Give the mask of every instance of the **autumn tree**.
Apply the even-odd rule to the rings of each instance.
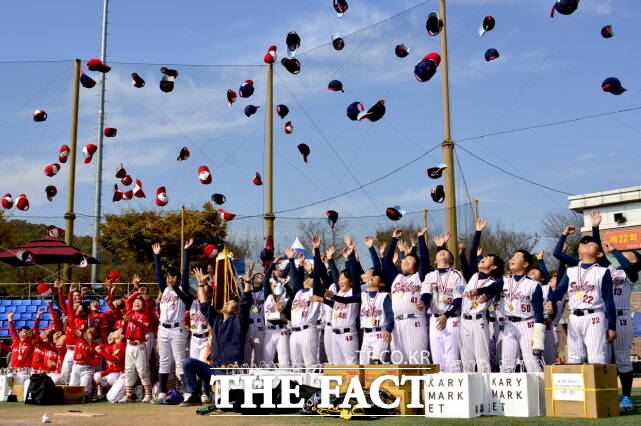
[[[339,220],[333,227],[329,226],[325,221],[305,221],[299,222],[297,226],[298,232],[298,236],[301,242],[306,248],[311,249],[312,245],[311,240],[313,235],[318,235],[321,241],[321,246],[324,247],[334,246],[339,247],[342,243],[343,237],[348,234],[349,228],[347,224]]]
[[[163,265],[176,268],[180,267],[180,254],[182,250],[180,246],[181,212],[166,212],[151,210],[137,211],[132,209],[119,214],[106,215],[104,223],[99,226],[101,234],[99,241],[105,251],[111,253],[118,262],[122,264],[132,263],[149,265],[146,271],[150,270],[153,258],[151,247],[153,243],[158,242],[162,245],[161,258]],[[206,244],[214,244],[219,247],[223,247],[227,232],[227,225],[210,203],[205,203],[201,210],[184,209],[184,232],[185,238],[194,238],[194,247],[201,247]],[[194,251],[195,262],[202,260],[197,257],[202,255],[202,251]]]

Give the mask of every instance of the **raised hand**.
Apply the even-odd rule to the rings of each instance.
[[[428,227],[425,227],[418,231],[417,234],[418,237],[425,236],[428,231]]]
[[[592,227],[599,227],[600,224],[602,220],[602,216],[601,216],[599,211],[597,210],[592,210],[591,213],[591,219]]]
[[[336,252],[336,248],[335,246],[331,246],[327,248],[326,253],[327,260],[335,258],[334,257]]]
[[[204,283],[206,278],[206,276],[203,272],[201,268],[195,267],[192,271],[197,280],[199,284],[199,285]]]
[[[15,311],[11,311],[7,312],[7,319],[10,321],[12,321]]]
[[[487,224],[487,220],[483,218],[478,218],[476,221],[476,231],[482,231],[486,228]]]
[[[544,259],[545,253],[544,249],[541,249],[536,255],[537,260],[539,260],[539,261]]]
[[[616,248],[608,241],[603,241],[602,244],[602,246],[605,252],[610,253]]]
[[[394,230],[392,234],[392,237],[398,239],[402,236],[403,230],[400,228],[398,228]]]
[[[64,283],[60,280],[55,280],[53,284],[54,288],[58,288],[58,289],[62,288],[63,284]]]
[[[346,246],[349,247],[354,246],[354,242],[353,241],[349,235],[345,235],[343,238],[343,240]]]
[[[39,318],[44,313],[46,309],[45,307],[39,307],[37,310],[36,316]]]
[[[432,238],[432,240],[437,247],[441,247],[444,246],[445,242],[443,241],[445,241],[443,236],[436,236]]]
[[[482,255],[483,251],[482,247],[479,247],[477,250],[477,257],[480,257]]]
[[[160,253],[161,247],[160,243],[156,243],[152,244],[152,250],[155,255],[161,254]]]
[[[466,248],[464,243],[460,243],[458,244],[459,254],[463,254],[465,252],[465,248]]]
[[[562,234],[568,236],[574,234],[576,231],[576,227],[573,225],[570,225],[566,226]]]
[[[344,249],[344,254],[345,252],[348,257],[354,252],[354,246],[348,246]]]
[[[408,245],[402,240],[399,240],[397,244],[398,250],[404,253],[407,253],[409,249]]]
[[[321,242],[320,237],[317,235],[312,235],[311,240],[313,249],[314,248],[320,248]]]
[[[133,274],[131,278],[131,281],[135,288],[137,288],[141,281],[141,279],[140,275],[136,274]]]
[[[294,258],[296,255],[296,250],[292,248],[288,248],[283,251],[283,252],[287,257],[289,259],[294,259]]]
[[[372,247],[374,244],[374,238],[370,236],[366,236],[364,240],[364,243],[368,249]]]
[[[190,238],[185,242],[184,249],[188,249],[192,246],[193,242],[193,238]]]

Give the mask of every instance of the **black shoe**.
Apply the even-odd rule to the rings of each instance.
[[[189,406],[198,406],[203,405],[199,394],[193,393],[191,394],[190,394],[188,398],[183,401],[183,402],[179,405],[184,407]]]

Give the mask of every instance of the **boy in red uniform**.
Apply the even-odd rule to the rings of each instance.
[[[125,360],[125,373],[126,377],[125,390],[125,397],[118,402],[124,403],[135,402],[134,389],[138,376],[144,388],[145,395],[141,402],[148,404],[151,400],[152,385],[149,376],[149,361],[145,344],[146,340],[145,335],[149,326],[149,321],[145,311],[145,304],[143,299],[140,297],[133,301],[132,310],[126,313],[123,319],[125,326],[125,337],[127,341]]]
[[[82,334],[79,329],[76,333],[80,335],[76,342],[73,359],[73,365],[69,385],[74,386],[85,386],[85,395],[90,396],[92,389],[92,380],[95,370],[99,367],[100,361],[96,351],[94,341],[98,334],[97,328],[89,327]]]
[[[114,385],[120,376],[125,370],[125,360],[126,342],[124,342],[124,336],[121,330],[118,329],[111,332],[108,337],[108,345],[99,345],[96,349],[99,356],[107,360],[108,369],[94,373],[94,381],[96,385],[98,398],[102,400],[103,394],[103,389],[107,390]]]
[[[13,321],[14,312],[7,312],[7,318],[9,322],[9,329],[12,340],[11,351],[11,358],[9,366],[13,368],[27,368],[31,367],[32,355],[36,341],[32,330],[28,327],[24,326],[17,330]]]

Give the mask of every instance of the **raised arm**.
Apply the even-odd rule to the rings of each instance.
[[[400,228],[394,230],[391,238],[387,246],[383,259],[383,270],[388,282],[392,283],[400,272],[399,271],[394,263],[394,253],[395,253],[398,240],[402,235],[402,231]]]
[[[51,321],[53,322],[53,329],[56,331],[63,331],[63,324],[61,319],[58,313],[54,308],[52,303],[48,301],[48,305],[47,307],[50,314]]]
[[[294,294],[301,290],[302,290],[303,286],[296,268],[295,263],[294,257],[296,254],[296,250],[289,248],[284,250],[284,254],[288,257],[290,283],[291,282]],[[319,262],[320,260],[320,254],[319,256]],[[316,261],[316,255],[315,257],[315,263]]]
[[[271,284],[270,280],[272,276],[274,269],[279,261],[283,259],[281,255],[273,261],[269,266],[266,271],[263,278],[263,290],[265,301],[271,293]]]
[[[13,319],[13,314],[14,316],[15,311],[10,311],[8,312],[7,313],[7,317],[9,325],[9,331],[11,339],[15,342],[18,338],[18,336]]]
[[[183,254],[183,264],[181,274],[181,288],[184,293],[189,294],[190,289],[189,280],[189,268],[190,252],[190,248],[193,243],[193,239],[189,238],[186,242],[184,246],[182,256]]]
[[[374,270],[382,271],[382,265],[381,260],[377,251],[374,245],[374,239],[370,236],[365,236],[365,244],[368,249],[371,259]]]
[[[165,291],[166,285],[165,279],[162,273],[160,257],[161,244],[157,243],[152,244],[152,249],[154,256],[154,269],[158,286],[161,294]]]
[[[469,277],[471,278],[472,275],[478,271],[477,253],[481,238],[482,231],[486,228],[487,224],[486,220],[482,218],[478,218],[476,222],[476,228],[475,232],[470,248],[470,262],[468,268]],[[467,276],[466,279],[470,279]]]
[[[633,264],[618,250],[613,247],[612,244],[606,241],[603,244],[604,251],[608,253],[612,253],[620,264],[620,267],[617,269],[623,270],[630,281],[636,282],[638,278],[638,271],[635,264]]]
[[[326,253],[328,260],[329,276],[326,272],[323,276],[331,279],[328,282],[327,279],[323,279],[323,284],[326,290],[333,283],[338,283],[339,277],[339,272],[335,262],[334,256],[337,249],[333,246],[328,247]]]
[[[252,286],[251,281],[246,281],[239,305],[239,311],[241,327],[244,330],[249,327],[250,311],[253,302],[252,295]]]
[[[553,256],[559,260],[567,265],[574,266],[579,265],[579,260],[573,257],[563,253],[563,247],[565,243],[568,236],[576,232],[576,226],[570,225],[565,228],[556,245],[553,252]]]
[[[538,261],[538,267],[541,272],[543,276],[543,284],[549,283],[550,275],[546,265],[544,258],[546,252],[542,249],[537,253],[536,257]]]
[[[606,311],[606,315],[608,323],[608,331],[616,331],[616,310],[613,298],[613,286],[611,274],[609,268],[605,273],[602,280],[602,298],[604,299]],[[607,339],[610,341],[613,339]]]
[[[58,289],[57,293],[58,299],[58,304],[63,314],[63,315],[68,316],[68,309],[64,294],[63,285],[62,281],[56,280],[54,283],[54,287]]]
[[[422,282],[427,274],[432,270],[430,265],[429,254],[427,244],[425,237],[427,231],[427,227],[418,232],[418,238],[419,260],[419,277]]]

